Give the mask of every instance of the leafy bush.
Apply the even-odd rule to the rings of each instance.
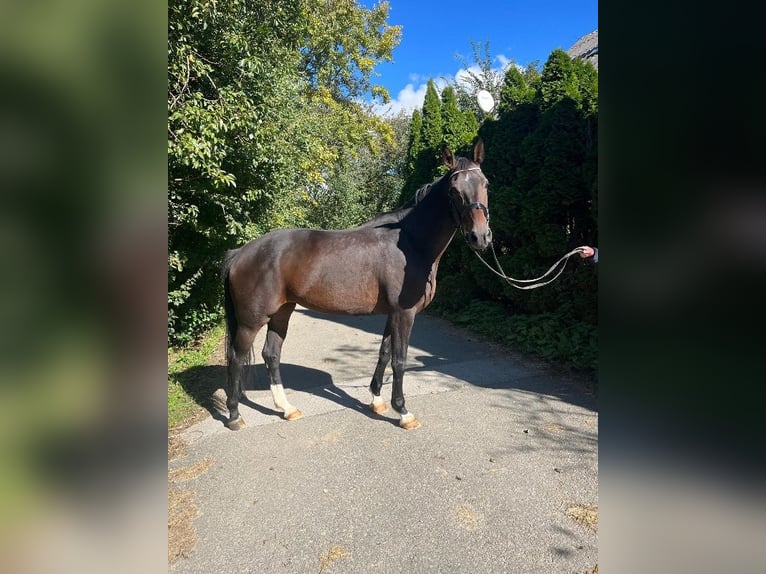
[[[510,65],[501,88],[497,119],[486,119],[479,130],[487,151],[482,169],[490,182],[489,208],[492,215],[493,244],[502,267],[509,276],[524,279],[540,276],[563,255],[578,245],[598,245],[597,220],[597,72],[590,64],[572,60],[564,51],[554,49],[540,73],[533,65],[522,71]],[[556,281],[536,290],[517,290],[494,276],[458,238],[440,263],[438,290],[432,309],[491,338],[510,345],[519,350],[584,369],[597,369],[597,268],[574,258]]]
[[[546,313],[535,315],[512,315],[502,304],[486,301],[474,301],[458,309],[449,303],[433,304],[432,310],[459,325],[466,327],[493,340],[503,343],[519,351],[536,355],[548,360],[568,365],[582,370],[595,371],[598,363],[597,359],[598,339],[596,326],[569,318],[563,313]]]
[[[390,58],[401,36],[401,27],[387,24],[389,6],[386,2],[369,8],[351,0],[293,2],[228,0],[172,0],[168,6],[168,98],[167,102],[168,166],[168,343],[175,346],[193,339],[220,317],[221,285],[219,265],[225,251],[276,227],[308,226],[323,215],[344,212],[314,210],[310,198],[326,188],[333,175],[339,183],[349,179],[333,171],[339,163],[347,165],[365,149],[378,160],[393,143],[394,131],[388,123],[370,112],[362,102],[369,97],[385,102],[389,97],[385,89],[373,84],[375,65]]]

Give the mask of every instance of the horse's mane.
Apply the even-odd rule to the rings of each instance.
[[[473,161],[464,157],[456,157],[456,166],[446,172],[441,176],[432,182],[424,185],[417,189],[413,198],[403,207],[413,207],[419,203],[452,172],[465,169],[472,167]]]
[[[377,227],[387,225],[396,224],[401,221],[406,214],[408,210],[407,208],[402,208],[397,210],[381,213],[370,220],[359,225],[356,227]]]
[[[439,187],[439,184],[453,171],[465,169],[472,167],[473,161],[464,157],[456,157],[456,167],[449,170],[437,179],[418,188],[413,197],[399,209],[379,214],[372,219],[358,226],[359,227],[366,227],[379,226],[387,224],[395,224],[402,220],[408,212],[430,194],[433,189]]]
[[[413,207],[427,195],[434,183],[429,183],[419,188],[416,192],[414,198],[410,200],[403,206],[397,209],[379,214],[374,217],[370,220],[359,225],[356,227],[378,227],[388,225],[396,225],[411,211]]]

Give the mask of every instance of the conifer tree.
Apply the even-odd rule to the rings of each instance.
[[[435,87],[433,79],[429,79],[423,105],[422,118],[422,140],[424,147],[436,150],[440,147],[443,139],[443,125],[441,105],[440,99]]]
[[[578,79],[572,59],[562,49],[556,49],[550,55],[543,68],[541,80],[541,90],[542,108],[546,109],[565,98],[570,98],[579,103],[583,102],[579,87]]]
[[[441,95],[441,106],[443,126],[443,138],[444,142],[453,152],[457,153],[469,146],[473,140],[478,130],[478,124],[471,111],[470,116],[474,122],[470,122],[468,114],[464,114],[459,108],[454,87],[446,86]]]
[[[540,75],[534,67],[529,67],[522,72],[515,64],[511,64],[506,71],[500,94],[500,101],[498,104],[498,111],[502,114],[517,109],[520,105],[532,103],[536,99]]]
[[[417,157],[423,148],[422,137],[422,112],[418,109],[414,109],[409,126],[409,135],[407,152],[406,171],[406,177],[410,177],[415,172]]]
[[[405,161],[405,180],[399,194],[398,205],[403,206],[411,199],[414,192],[421,184],[420,163],[424,154],[423,131],[423,118],[421,110],[415,109],[412,114],[409,126],[407,153]]]
[[[417,154],[413,176],[413,182],[416,188],[433,180],[438,173],[441,165],[440,156],[440,150],[444,139],[442,113],[440,99],[432,79],[428,83],[423,105],[421,135],[422,150]]]
[[[477,134],[480,126],[479,122],[475,114],[472,110],[469,109],[462,112],[463,116],[463,120],[467,131],[471,134],[471,139],[470,143],[473,144],[473,141]]]
[[[460,147],[463,130],[463,117],[458,107],[454,89],[449,85],[443,89],[441,96],[441,107],[443,127],[443,137],[444,143],[452,150],[456,150]]]
[[[479,131],[488,152],[481,168],[491,183],[490,209],[492,213],[493,246],[504,270],[510,277],[529,278],[541,274],[564,253],[579,245],[598,245],[596,218],[598,86],[597,70],[587,63],[573,60],[560,49],[552,53],[540,73],[534,64],[522,70],[513,65],[505,74],[496,119],[483,122]],[[597,363],[597,270],[592,266],[574,263],[552,285],[530,291],[520,291],[498,283],[497,278],[485,272],[467,246],[447,251],[441,263],[444,278],[441,282],[441,297],[435,305],[454,313],[465,313],[464,306],[458,303],[470,299],[482,313],[507,318],[507,329],[491,325],[514,343],[545,356],[566,358],[579,366],[595,367]],[[448,98],[443,95],[443,116],[447,118]],[[451,130],[445,122],[445,138]]]

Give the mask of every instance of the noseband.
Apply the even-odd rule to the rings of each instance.
[[[458,229],[461,225],[461,222],[466,213],[471,210],[479,209],[483,212],[487,221],[489,221],[489,211],[487,206],[479,202],[473,202],[462,206],[458,209],[455,205],[451,195],[450,196],[450,203],[452,210],[452,215]],[[469,168],[454,171],[450,177],[458,173],[476,170],[480,170],[480,167],[471,167]]]

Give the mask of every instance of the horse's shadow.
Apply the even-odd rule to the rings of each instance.
[[[335,385],[332,376],[325,371],[282,362],[280,369],[282,376],[286,382],[286,389],[306,392],[331,401],[342,407],[357,411],[372,419],[386,421],[398,426],[397,421],[375,413],[370,409],[369,405],[352,396],[341,387]],[[222,365],[209,365],[190,368],[180,373],[178,379],[185,392],[199,405],[208,411],[212,418],[224,424],[228,419],[228,411],[225,403],[226,367]],[[242,382],[243,391],[254,390],[269,390],[269,379],[266,367],[261,363],[244,367]],[[262,414],[282,416],[281,412],[253,401],[243,393],[240,397],[240,404],[245,405]]]

